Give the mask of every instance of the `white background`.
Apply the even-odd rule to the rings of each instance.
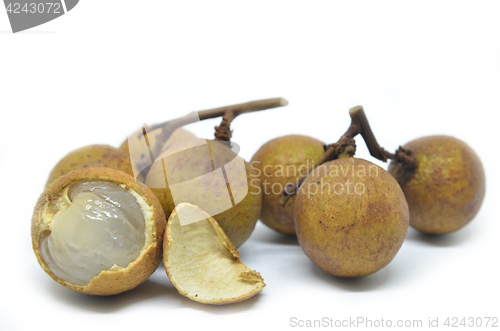
[[[328,318],[339,320],[360,317],[381,320],[422,319],[425,327],[430,317],[442,324],[447,317],[499,317],[499,268],[498,121],[500,84],[500,1],[284,1],[276,0],[97,1],[83,0],[67,15],[23,33],[11,34],[6,12],[0,9],[0,201],[2,214],[0,316],[0,330],[108,330],[253,329],[289,329],[292,316],[302,320]],[[249,160],[259,147],[271,139],[286,134],[306,134],[330,143],[336,141],[349,125],[348,108],[363,104],[379,142],[389,151],[417,137],[433,134],[448,134],[466,141],[481,156],[487,177],[487,194],[482,208],[472,224],[455,233],[440,237],[425,237],[410,229],[403,247],[391,264],[374,275],[361,279],[339,279],[322,272],[309,261],[295,240],[278,234],[259,223],[251,237],[240,249],[242,261],[262,273],[267,285],[261,294],[243,303],[221,307],[201,305],[179,295],[161,267],[148,281],[128,293],[106,298],[86,296],[61,287],[41,270],[31,249],[30,222],[33,207],[54,164],[69,151],[85,145],[101,143],[117,146],[140,125],[168,120],[191,111],[275,96],[288,98],[289,107],[243,116],[233,123],[233,140],[242,146],[241,155]],[[211,139],[216,119],[188,127],[199,136]],[[370,158],[362,141],[358,140],[358,157]]]

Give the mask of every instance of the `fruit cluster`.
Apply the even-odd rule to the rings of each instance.
[[[261,219],[265,224],[281,233],[297,235],[299,243],[308,257],[321,269],[331,274],[342,277],[360,277],[372,274],[390,263],[402,245],[409,225],[424,233],[434,235],[450,233],[463,227],[473,219],[479,210],[485,195],[485,175],[480,159],[468,145],[458,139],[446,136],[433,136],[416,139],[401,147],[393,154],[386,151],[378,145],[361,106],[350,109],[351,125],[338,142],[324,147],[324,154],[318,151],[320,142],[305,136],[287,136],[275,139],[264,145],[252,158],[260,163],[262,168],[278,169],[293,164],[306,165],[308,172],[304,175],[293,173],[284,179],[272,172],[262,173],[261,185],[290,182],[281,193],[271,192],[263,196]],[[368,161],[353,157],[356,149],[353,138],[358,134],[363,137],[372,156],[383,161],[392,160],[387,171]]]
[[[409,225],[427,234],[444,234],[460,229],[473,219],[481,206],[485,192],[485,177],[481,162],[473,150],[460,140],[445,135],[419,138],[399,148],[393,155],[378,145],[362,107],[350,109],[351,125],[337,142],[327,145],[311,137],[294,135],[277,138],[263,145],[249,163],[239,157],[231,141],[230,124],[235,117],[245,113],[284,106],[287,100],[275,98],[197,112],[200,120],[223,116],[221,125],[215,128],[215,140],[203,140],[180,127],[193,121],[186,117],[144,128],[133,134],[118,148],[105,145],[86,146],[67,154],[51,171],[45,189],[35,205],[31,229],[33,249],[43,270],[59,283],[73,290],[92,295],[111,295],[132,289],[143,282],[156,270],[162,259],[169,279],[182,295],[201,303],[224,304],[242,301],[261,291],[265,285],[259,273],[241,263],[237,248],[248,239],[258,219],[271,228],[286,235],[297,235],[300,246],[313,263],[326,272],[339,277],[363,277],[376,272],[391,262],[403,244]],[[362,136],[372,156],[383,161],[392,160],[387,171],[366,160],[355,158],[357,134]],[[198,186],[209,188],[200,194],[195,193]]]

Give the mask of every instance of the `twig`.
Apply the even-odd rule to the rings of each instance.
[[[224,116],[224,117],[228,116],[229,123],[236,117],[242,114],[280,107],[288,105],[288,101],[283,98],[273,98],[271,99],[264,99],[240,104],[232,105],[206,110],[198,111],[198,116],[200,121],[217,117]],[[193,116],[188,114],[187,116],[153,126],[146,130],[149,132],[158,128],[162,128],[162,131],[158,137],[155,144],[152,149],[154,155],[159,155],[163,146],[174,130],[187,124],[193,123]]]
[[[288,101],[283,98],[272,98],[259,100],[238,104],[215,108],[206,110],[198,111],[196,117],[192,113],[176,119],[153,125],[144,127],[142,131],[138,133],[138,139],[146,132],[150,132],[158,129],[162,129],[153,146],[151,146],[148,155],[136,161],[138,168],[143,169],[147,172],[147,167],[151,162],[151,156],[157,157],[161,152],[164,145],[174,131],[183,126],[195,122],[218,117],[224,116],[223,123],[226,121],[221,131],[228,132],[230,123],[238,116],[245,113],[260,111],[273,108],[282,107],[288,105]],[[216,138],[217,136],[217,126],[216,128]],[[225,137],[221,133],[221,138]],[[228,140],[230,139],[230,130]]]
[[[389,159],[399,162],[409,171],[414,171],[416,162],[412,152],[401,147],[397,150],[395,154],[388,152],[379,145],[372,131],[365,113],[362,106],[357,106],[349,110],[351,120],[351,124],[349,128],[339,140],[337,143],[325,147],[325,152],[318,162],[303,176],[297,182],[287,184],[280,199],[280,204],[284,206],[292,196],[296,195],[301,185],[309,173],[325,162],[337,159],[343,153],[347,152],[353,156],[355,152],[355,148],[354,137],[359,134],[363,137],[370,153],[374,157],[385,162]]]

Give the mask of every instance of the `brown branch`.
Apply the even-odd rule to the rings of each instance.
[[[223,116],[225,115],[227,111],[232,111],[235,117],[245,113],[258,111],[275,108],[282,107],[288,105],[288,102],[285,98],[277,98],[265,99],[238,104],[206,110],[200,111],[198,113],[201,120]]]
[[[353,139],[358,133],[362,136],[371,155],[376,158],[384,162],[390,159],[400,163],[404,170],[409,174],[415,170],[416,166],[416,161],[415,157],[411,151],[401,147],[393,154],[387,151],[379,145],[372,131],[362,105],[349,109],[351,120],[351,124],[349,128],[340,139],[337,143],[325,147],[325,153],[311,169],[295,183],[290,183],[285,186],[283,194],[280,200],[280,204],[284,206],[291,197],[297,194],[299,188],[309,173],[325,162],[337,159],[340,154],[347,152],[349,156],[353,156],[355,152],[355,144]]]
[[[366,144],[371,155],[376,158],[385,162],[386,162],[388,157],[388,153],[379,145],[372,131],[362,106],[358,106],[348,110],[352,120],[359,124],[360,127],[359,132],[365,141]]]
[[[377,159],[386,162],[390,159],[400,163],[409,170],[415,169],[416,161],[412,151],[399,147],[398,149],[394,154],[387,151],[379,145],[372,131],[367,118],[362,107],[358,106],[350,109],[351,118],[355,117],[356,121],[361,125],[360,133],[364,140],[371,155]]]
[[[326,162],[337,159],[341,154],[346,153],[350,156],[355,155],[356,147],[354,137],[360,133],[361,126],[358,121],[358,117],[351,115],[351,123],[348,129],[337,142],[326,146],[324,146],[325,151],[316,164],[314,164],[308,172],[294,183],[288,183],[284,188],[282,196],[279,201],[282,206],[285,206],[289,199],[293,196],[297,194],[298,190],[309,173],[314,170],[319,166]],[[357,115],[355,111],[353,115]]]
[[[203,120],[220,117],[225,115],[227,111],[232,111],[235,113],[235,117],[244,113],[257,111],[281,107],[288,105],[288,101],[286,99],[278,97],[278,98],[265,99],[259,100],[238,104],[220,107],[206,110],[202,110],[197,112],[200,120]],[[148,132],[161,128],[163,128],[171,124],[172,120],[160,123],[145,127]],[[177,119],[183,124],[182,120],[185,117]],[[185,125],[191,123],[191,122],[180,125]],[[140,138],[140,135],[137,136]]]
[[[232,134],[232,130],[230,130],[230,126],[233,120],[238,116],[245,113],[285,106],[289,103],[284,98],[274,98],[272,99],[268,99],[255,101],[236,105],[227,107],[218,108],[206,111],[199,115],[201,120],[201,117],[211,118],[212,114],[217,114],[222,111],[225,111],[220,125],[215,127],[215,136],[216,140],[226,141],[230,141]]]
[[[241,114],[251,112],[259,111],[267,109],[285,106],[289,103],[285,98],[274,98],[272,99],[264,99],[240,104],[232,105],[206,110],[198,111],[198,117],[200,121],[227,115],[228,113],[233,113],[233,118]],[[170,136],[176,129],[188,124],[193,123],[193,116],[188,114],[186,116],[173,120],[151,126],[145,129],[149,132],[162,127],[162,131],[157,138],[154,146],[152,146],[152,151],[154,155],[158,155],[162,149],[163,146]]]
[[[235,117],[234,112],[229,110],[230,111],[227,111],[222,120],[220,125],[219,126],[215,126],[215,132],[214,137],[215,135],[216,140],[223,141],[230,141],[230,140],[232,136],[232,130],[230,129],[230,125],[232,121]]]
[[[282,107],[288,105],[287,99],[279,98],[264,99],[238,104],[215,108],[206,110],[198,111],[196,116],[190,114],[176,119],[153,125],[144,127],[142,131],[138,133],[138,138],[146,132],[150,132],[158,129],[162,129],[150,151],[148,156],[153,155],[158,157],[164,145],[174,131],[182,126],[196,122],[199,118],[200,121],[217,117],[224,116],[223,123],[226,122],[228,124],[220,125],[224,127],[218,130],[216,126],[216,138],[218,131],[221,131],[221,140],[229,140],[231,136],[231,132],[229,128],[230,123],[238,116],[245,113],[260,111],[273,108]],[[137,162],[141,168],[150,163],[150,158],[145,157]]]
[[[232,105],[206,110],[198,111],[198,117],[200,121],[223,116],[232,116],[231,121],[237,116],[245,113],[285,106],[289,103],[285,98],[273,98],[271,99],[264,99],[240,104]],[[163,146],[175,129],[176,129],[188,124],[193,123],[193,116],[189,114],[183,117],[152,126],[146,129],[148,132],[162,127],[162,131],[157,138],[155,145],[152,149],[153,155],[159,155]]]

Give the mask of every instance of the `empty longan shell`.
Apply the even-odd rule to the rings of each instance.
[[[165,270],[171,282],[180,294],[194,301],[206,304],[221,305],[236,303],[246,300],[261,292],[265,285],[264,280],[259,273],[249,268],[241,262],[239,253],[226,235],[217,221],[197,206],[187,203],[180,203],[174,210],[168,219],[164,241],[164,264]]]

